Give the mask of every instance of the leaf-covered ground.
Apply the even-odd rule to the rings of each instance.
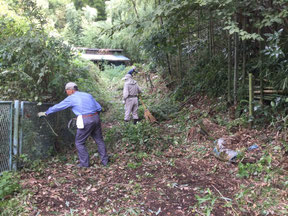
[[[22,186],[32,192],[25,198],[25,207],[28,215],[164,215],[178,216],[197,215],[288,215],[287,202],[287,187],[288,183],[287,172],[287,157],[284,153],[281,143],[281,134],[267,130],[251,130],[238,126],[229,129],[212,120],[211,107],[205,98],[198,97],[185,104],[185,117],[178,118],[153,126],[161,129],[162,136],[173,136],[173,143],[164,151],[152,154],[141,152],[132,152],[123,147],[109,152],[111,158],[110,167],[104,167],[100,165],[99,159],[96,154],[91,158],[92,166],[88,169],[76,167],[76,152],[72,151],[66,154],[67,158],[56,157],[42,165],[32,172],[21,172]],[[240,149],[246,154],[242,158],[242,163],[231,163],[219,160],[212,155],[215,144],[211,138],[216,139],[223,137],[227,140],[227,145],[232,149]],[[201,121],[209,133],[209,136],[202,132],[197,122],[204,112],[208,113]],[[244,150],[252,144],[256,144],[260,147],[251,151]],[[104,122],[105,131],[114,126]],[[96,148],[93,144],[89,148]],[[198,115],[200,109],[202,114]],[[182,131],[183,125],[186,129]]]

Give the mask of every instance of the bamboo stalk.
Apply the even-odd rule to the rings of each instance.
[[[251,73],[249,73],[249,118],[250,120],[253,119],[253,74]],[[253,125],[252,120],[250,123],[250,127],[252,127],[252,123]]]
[[[243,51],[242,55],[243,53],[242,61],[243,59],[242,66],[242,81],[243,87],[245,83],[246,69],[246,40],[243,40]],[[246,30],[246,18],[247,17],[243,16],[243,28],[245,32]]]
[[[232,78],[231,71],[232,71],[231,68],[232,68],[231,65],[231,37],[228,31],[227,30],[228,38],[228,83],[227,88],[228,86],[227,92],[228,90],[227,99],[229,104],[231,104],[232,99],[231,94],[231,85],[232,87],[231,80],[231,76]]]
[[[260,104],[263,105],[264,101],[264,86],[263,77],[262,62],[262,41],[259,41],[259,57],[260,65],[259,70],[260,78],[259,76],[260,82]],[[258,33],[261,37],[261,30],[259,27],[258,32]]]
[[[233,91],[234,105],[238,104],[237,103],[237,99],[238,83],[238,33],[234,33],[234,77],[233,81],[234,89]]]
[[[230,32],[227,32],[228,36],[228,87],[227,85],[228,89],[228,93],[227,96],[228,102],[230,105],[232,100],[231,93],[231,88],[232,84],[231,83],[231,76],[232,78],[231,71],[232,71],[231,68],[231,58],[232,60],[231,55],[231,37],[229,33]]]

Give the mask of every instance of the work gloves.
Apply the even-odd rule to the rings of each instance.
[[[37,114],[39,118],[42,117],[47,116],[45,112],[40,112]]]

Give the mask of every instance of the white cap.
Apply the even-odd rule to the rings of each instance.
[[[72,90],[76,87],[77,87],[77,84],[73,82],[68,82],[65,86],[65,90],[69,89],[73,89]]]

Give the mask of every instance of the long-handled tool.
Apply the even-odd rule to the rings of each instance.
[[[45,116],[44,118],[45,120],[52,131],[55,136],[58,136],[58,134],[54,131],[52,127],[46,118]]]
[[[140,95],[139,97],[140,101],[144,108],[144,115],[145,119],[152,123],[157,122],[157,120],[155,118],[150,112],[147,108],[143,101],[142,97]]]

